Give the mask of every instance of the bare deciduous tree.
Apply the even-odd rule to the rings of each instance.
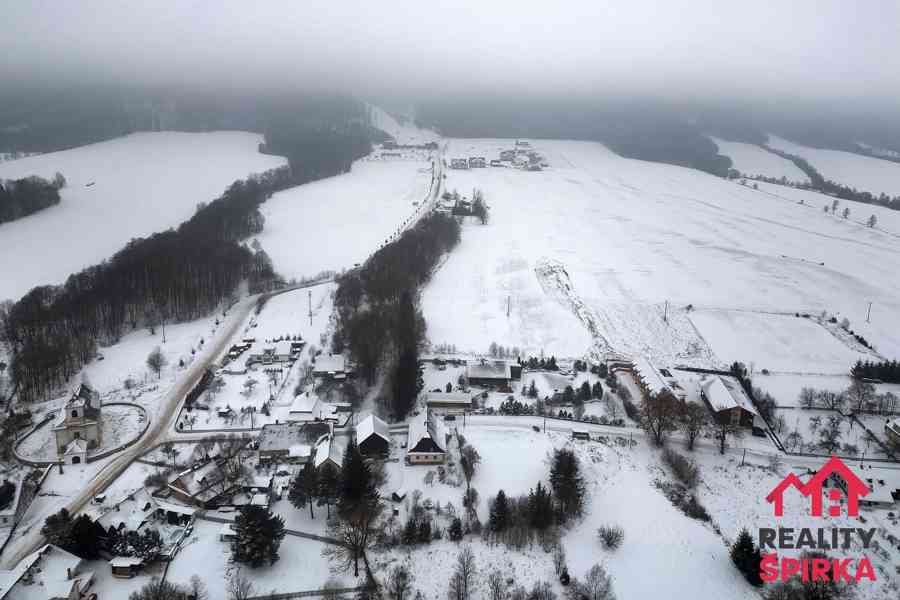
[[[253,596],[254,587],[250,579],[244,574],[242,569],[238,568],[232,574],[228,581],[227,588],[228,600],[247,600]]]
[[[476,571],[475,559],[474,554],[469,546],[465,546],[460,552],[457,558],[456,569],[451,577],[448,595],[450,600],[470,600],[472,593]]]

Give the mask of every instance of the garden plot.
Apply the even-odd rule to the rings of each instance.
[[[272,261],[276,272],[288,279],[310,277],[326,270],[340,271],[362,262],[400,228],[416,211],[429,192],[432,174],[430,162],[361,160],[354,162],[350,172],[275,193],[260,209],[266,220],[263,232],[256,237]]]
[[[62,190],[59,204],[19,220],[0,225],[0,241],[3,247],[5,264],[17,265],[17,269],[5,269],[0,284],[0,299],[17,299],[36,285],[62,284],[70,274],[109,258],[133,238],[146,236],[176,226],[190,217],[200,202],[209,202],[221,194],[233,181],[285,164],[285,158],[260,154],[257,148],[263,137],[253,133],[228,131],[207,133],[161,132],[138,133],[91,145],[0,163],[0,178],[7,179],[36,175],[51,179],[57,171],[64,175],[69,184]],[[37,239],[45,241],[36,252]]]
[[[777,405],[781,407],[800,407],[799,398],[801,390],[806,387],[821,390],[840,392],[844,391],[851,385],[851,378],[847,375],[822,376],[810,375],[777,374],[763,375],[756,372],[753,378],[753,385],[760,388],[773,396]]]
[[[839,417],[841,421],[839,428],[840,434],[837,439],[838,447],[834,453],[844,457],[859,457],[863,456],[885,458],[886,456],[878,443],[857,422],[834,411],[823,409],[776,409],[775,414],[784,419],[785,429],[778,434],[787,450],[793,452],[804,452],[825,455],[830,454],[829,449],[820,444],[824,431],[828,429],[829,421],[832,417]],[[860,415],[860,419],[877,439],[881,439],[883,434],[885,418],[873,415]],[[800,437],[792,435],[795,431]]]
[[[854,351],[811,318],[796,317],[791,315],[719,310],[698,310],[691,313],[690,319],[722,362],[727,363],[738,361],[753,366],[755,370],[765,369],[792,373],[846,373],[857,360],[866,358],[867,354]]]
[[[758,145],[745,143],[728,141],[713,137],[713,141],[718,147],[719,154],[727,156],[732,160],[732,167],[743,175],[750,176],[761,176],[778,178],[785,177],[788,181],[797,182],[808,182],[809,180],[805,173],[790,161],[764,149]]]
[[[805,158],[827,180],[832,180],[843,185],[872,193],[877,196],[883,193],[893,196],[900,195],[900,164],[890,161],[843,151],[815,148],[801,145],[769,134],[768,146]]]

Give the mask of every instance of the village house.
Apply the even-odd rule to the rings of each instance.
[[[288,420],[301,422],[324,421],[338,421],[338,407],[333,404],[322,402],[317,395],[307,392],[303,392],[294,398],[288,412]]]
[[[747,428],[754,427],[754,422],[758,417],[758,413],[740,383],[735,378],[719,375],[711,375],[700,382],[700,396],[718,424],[727,424]]]
[[[504,360],[489,359],[482,358],[467,363],[466,370],[466,377],[470,386],[489,387],[495,388],[500,391],[510,391],[510,383],[513,378],[513,370],[511,364]],[[517,370],[518,375],[521,376],[521,366]]]
[[[88,596],[88,591],[94,580],[93,572],[84,570],[85,561],[77,556],[51,544],[47,544],[25,558],[10,571],[0,571],[0,600],[79,600]]]
[[[478,157],[470,157],[468,160],[468,164],[469,168],[482,168],[486,167],[486,161],[485,157],[476,156]]]
[[[356,425],[356,443],[362,455],[369,456],[386,456],[389,454],[391,439],[388,424],[373,414],[371,414]]]
[[[460,392],[429,392],[424,395],[424,402],[426,409],[434,416],[461,415],[471,411],[475,406],[472,394]]]
[[[337,440],[333,434],[329,433],[324,435],[316,442],[314,452],[314,460],[313,464],[317,471],[321,471],[327,468],[333,469],[335,473],[340,472],[342,465],[344,452],[346,448],[344,444]]]
[[[182,502],[195,505],[204,508],[212,507],[224,498],[228,497],[237,490],[237,485],[227,479],[225,471],[225,460],[213,460],[197,468],[188,469],[177,474],[173,480],[167,484],[167,492]]]
[[[263,426],[257,439],[257,449],[261,463],[283,462],[297,464],[304,464],[310,460],[313,446],[320,437],[331,432],[331,425],[323,422],[310,422],[292,421],[283,423],[267,424]]]
[[[463,158],[452,158],[450,164],[450,169],[468,169],[469,165],[467,159]]]
[[[409,420],[406,461],[410,464],[437,464],[446,462],[446,434],[439,420],[432,418],[426,409]]]
[[[315,358],[313,369],[313,376],[333,380],[341,380],[346,379],[347,373],[346,358],[340,354],[322,354]]]
[[[53,427],[58,455],[65,457],[67,464],[77,464],[87,462],[87,451],[99,447],[102,441],[101,406],[100,394],[83,382],[76,390],[71,398],[67,401],[59,418]],[[79,442],[72,446],[73,441]]]

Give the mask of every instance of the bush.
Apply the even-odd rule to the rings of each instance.
[[[623,406],[627,417],[633,421],[637,423],[641,423],[641,418],[639,408],[629,399],[622,397]],[[624,390],[626,388],[620,388]]]
[[[615,550],[621,545],[624,540],[624,531],[622,527],[615,525],[602,525],[598,530],[598,535],[604,548],[608,550]]]
[[[663,460],[670,468],[677,479],[690,488],[695,487],[699,480],[699,469],[694,461],[687,458],[671,449],[667,447],[663,449],[662,456]]]

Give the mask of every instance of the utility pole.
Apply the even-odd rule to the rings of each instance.
[[[871,300],[868,304],[867,316],[866,321],[868,323],[870,323],[870,319],[872,304]]]
[[[310,291],[309,289],[308,294],[309,311],[310,327],[313,324],[312,319],[311,300],[311,289]]]
[[[667,299],[665,302],[664,313],[664,321],[667,322],[667,318],[668,306],[669,303]]]
[[[507,302],[507,312],[506,310],[507,315],[506,315],[509,319],[510,313],[510,303],[511,297],[512,296],[508,295]]]

